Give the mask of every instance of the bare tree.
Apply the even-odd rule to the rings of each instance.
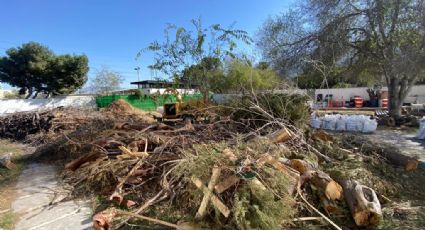
[[[91,80],[90,89],[92,92],[100,94],[118,90],[120,89],[120,84],[122,83],[123,79],[123,78],[119,73],[109,69],[103,66],[101,70],[97,72],[96,77]]]

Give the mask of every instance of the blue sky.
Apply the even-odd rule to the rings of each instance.
[[[246,30],[253,36],[267,17],[286,11],[296,0],[153,0],[146,1],[126,0],[20,0],[0,0],[0,49],[0,55],[4,55],[6,49],[30,41],[35,41],[46,45],[57,54],[71,53],[80,54],[85,53],[89,58],[89,64],[90,68],[89,77],[93,76],[103,65],[120,73],[126,79],[122,87],[130,87],[129,82],[137,80],[137,75],[134,67],[141,66],[140,79],[148,79],[152,76],[147,66],[153,62],[152,55],[145,55],[141,59],[135,60],[136,53],[154,40],[161,40],[166,23],[172,23],[183,26],[188,26],[190,20],[201,16],[204,26],[217,23],[227,26],[236,22],[235,28]],[[156,76],[164,76],[159,72]],[[249,53],[253,50],[244,50]],[[3,88],[8,87],[3,84]]]

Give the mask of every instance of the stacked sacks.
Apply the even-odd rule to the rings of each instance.
[[[425,117],[423,117],[420,121],[420,127],[416,136],[416,138],[423,140],[425,139]]]
[[[311,117],[310,122],[311,126],[316,129],[320,129],[322,125],[322,119],[319,117],[314,113],[313,113]]]
[[[377,126],[377,121],[368,116],[362,115],[338,115],[340,114],[332,115],[326,115],[323,117],[319,117],[313,114],[311,120],[311,126],[316,129],[321,128],[327,130],[341,131],[358,132],[368,133],[376,131]]]

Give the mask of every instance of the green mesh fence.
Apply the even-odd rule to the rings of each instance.
[[[165,95],[155,96],[145,95],[141,96],[132,94],[128,95],[117,95],[97,96],[96,99],[97,106],[100,108],[106,107],[113,102],[117,100],[122,99],[126,101],[134,107],[146,111],[155,111],[157,107],[161,106],[165,103],[175,102],[176,100],[175,95]],[[193,95],[183,95],[182,98],[183,102],[187,102],[191,100],[197,100],[203,97],[201,94],[195,94]]]

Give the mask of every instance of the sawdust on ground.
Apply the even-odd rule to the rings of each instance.
[[[111,113],[115,115],[127,115],[134,116],[142,122],[148,123],[152,123],[156,122],[156,120],[151,112],[148,112],[137,109],[130,105],[129,103],[122,99],[120,99],[113,102],[107,107],[103,110],[104,112]]]

